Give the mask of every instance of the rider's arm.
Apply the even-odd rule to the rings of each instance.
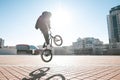
[[[51,29],[50,22],[50,20],[48,20],[48,28]]]
[[[35,25],[35,29],[38,29],[37,24]]]
[[[38,29],[38,25],[39,19],[38,17],[36,24],[35,25],[35,29]]]
[[[45,26],[46,25],[48,29],[51,29],[50,24],[50,20],[46,20]]]

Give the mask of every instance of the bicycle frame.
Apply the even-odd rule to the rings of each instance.
[[[52,33],[49,28],[49,40],[51,47],[52,45],[52,41],[54,37],[53,35],[52,37]]]
[[[53,36],[55,35],[52,35],[52,33],[50,29],[48,30],[49,40],[50,45],[52,48],[52,39],[54,41],[55,45],[60,46],[62,43],[63,42],[61,36],[57,35]],[[60,42],[60,43],[59,44],[59,42]]]
[[[52,52],[51,52],[53,47],[52,46],[52,39],[53,41],[54,42],[56,46],[61,46],[63,41],[62,40],[61,36],[57,35],[53,36],[51,30],[50,32],[50,28],[48,32],[49,37],[49,41],[50,47],[46,48],[48,47],[46,45],[45,51],[44,49],[41,55],[41,57],[44,62],[48,62],[51,61],[53,55]],[[59,41],[60,41],[60,44],[56,43]],[[58,39],[57,40],[57,38],[58,38]],[[50,49],[49,50],[49,48],[50,48]]]

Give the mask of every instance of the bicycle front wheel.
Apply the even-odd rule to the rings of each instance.
[[[59,35],[55,35],[53,40],[55,44],[55,45],[60,46],[62,45],[63,41],[62,37]]]
[[[41,57],[44,62],[50,62],[52,59],[52,55],[53,57],[52,52],[52,51],[48,49],[46,49],[42,52]]]

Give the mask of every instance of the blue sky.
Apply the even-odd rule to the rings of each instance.
[[[72,42],[75,42],[78,37],[84,38],[87,37],[91,37],[98,38],[105,43],[108,43],[108,36],[107,21],[106,17],[109,13],[109,10],[113,7],[119,5],[120,5],[120,1],[118,0],[0,0],[0,37],[4,39],[5,39],[5,45],[9,45],[24,44],[28,44],[41,45],[44,43],[44,39],[42,33],[41,34],[40,30],[35,30],[35,28],[34,27],[37,19],[41,14],[44,11],[49,11],[52,13],[51,24],[53,35],[58,34],[62,36],[64,41],[63,47],[65,45],[72,45]]]

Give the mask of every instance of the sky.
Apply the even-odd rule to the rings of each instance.
[[[51,30],[53,35],[54,35],[58,34],[62,36],[63,40],[63,46],[67,46],[72,45],[72,42],[76,42],[76,41],[80,36],[80,38],[91,37],[98,38],[99,40],[104,42],[104,44],[109,43],[108,38],[107,14],[108,16],[109,14],[109,10],[113,7],[120,5],[120,1],[118,0],[0,0],[0,38],[3,38],[5,41],[5,45],[8,46],[14,46],[17,44],[23,44],[42,45],[44,42],[44,38],[41,32],[40,31],[35,29],[35,25],[36,21],[43,11],[49,11],[52,13],[51,22]]]

